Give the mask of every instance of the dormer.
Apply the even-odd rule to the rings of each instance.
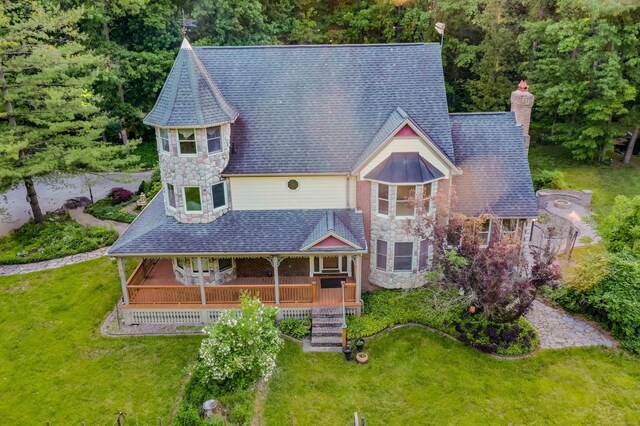
[[[229,162],[231,124],[237,119],[238,113],[226,100],[185,37],[172,68],[153,109],[144,119],[144,123],[155,127],[163,187],[166,213],[184,223],[207,223],[223,214],[230,208],[229,189],[221,174]]]

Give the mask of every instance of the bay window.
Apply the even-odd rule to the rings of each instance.
[[[423,203],[423,208],[425,212],[429,212],[430,208],[432,191],[432,183],[428,183],[423,185],[423,191],[422,195]]]
[[[232,263],[232,259],[230,258],[220,258],[219,260],[218,258],[219,271],[221,272],[232,268],[233,264]]]
[[[382,184],[378,184],[378,199],[377,212],[380,214],[387,215],[389,214],[388,210],[389,206],[389,185]]]
[[[396,217],[414,217],[414,203],[413,199],[415,195],[415,190],[416,186],[402,185],[396,186]]]
[[[429,244],[428,240],[422,240],[420,241],[419,250],[419,270],[424,270],[427,268],[428,264]]]
[[[413,242],[396,242],[394,249],[394,271],[412,271],[413,249]]]
[[[173,185],[169,183],[166,184],[167,194],[167,198],[169,206],[173,208],[176,208],[175,189]]]
[[[382,240],[377,240],[376,249],[376,268],[382,270],[387,270],[387,242]]]

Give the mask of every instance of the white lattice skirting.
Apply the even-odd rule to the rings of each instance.
[[[194,325],[207,324],[218,321],[222,312],[229,309],[169,309],[165,308],[149,309],[140,309],[130,308],[121,310],[122,319],[126,325],[142,324],[177,324]],[[281,319],[293,318],[302,319],[311,316],[312,308],[309,307],[305,308],[280,308],[278,318]],[[346,315],[360,315],[360,307],[346,307]]]

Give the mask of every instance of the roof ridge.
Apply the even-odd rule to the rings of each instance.
[[[202,63],[198,57],[193,49],[189,49],[188,51],[192,58],[198,70],[204,77],[205,81],[211,90],[218,105],[225,113],[230,119],[235,120],[239,114],[226,100],[215,82],[212,77]]]
[[[269,45],[237,46],[194,46],[193,50],[212,49],[250,49],[285,48],[325,48],[329,47],[333,48],[356,47],[400,47],[421,46],[440,47],[440,43],[436,42],[413,42],[411,43],[388,43],[352,44],[311,44],[289,45]]]
[[[493,111],[489,112],[450,112],[449,115],[460,115],[458,116],[467,115],[504,115],[511,114],[514,112],[512,111]]]

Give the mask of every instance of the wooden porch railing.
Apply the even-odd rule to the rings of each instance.
[[[345,283],[345,302],[356,302],[356,283]]]
[[[127,281],[127,286],[137,286],[141,284],[147,276],[153,267],[156,262],[152,259],[145,259],[139,263]]]
[[[127,289],[130,303],[141,304],[201,304],[200,286],[172,285],[155,286],[145,285],[129,285]],[[205,295],[207,304],[235,304],[239,302],[242,292],[258,297],[263,303],[275,303],[275,287],[271,285],[250,285],[246,286],[234,285],[214,285],[205,287]],[[295,303],[313,303],[314,284],[284,284],[279,286],[280,294],[280,304]]]

